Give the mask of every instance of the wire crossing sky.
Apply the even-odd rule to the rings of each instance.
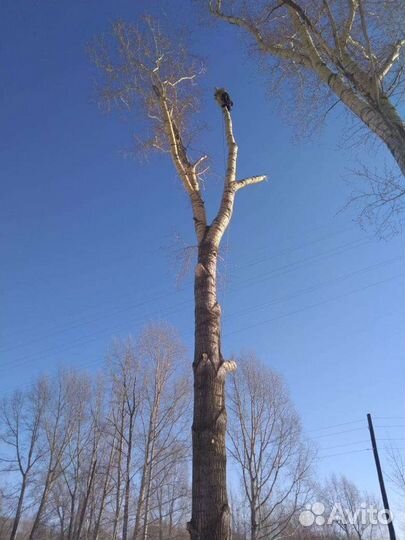
[[[238,34],[225,26],[205,25],[193,2],[168,2],[93,1],[72,3],[44,1],[34,3],[7,0],[2,3],[1,92],[1,301],[0,384],[2,393],[28,384],[36,375],[65,365],[95,371],[102,366],[113,337],[133,334],[148,321],[165,320],[178,327],[191,352],[193,305],[190,273],[178,281],[182,248],[193,243],[191,212],[172,165],[165,155],[151,155],[146,162],[131,158],[137,118],[102,114],[95,103],[95,72],[85,47],[116,18],[134,20],[147,11],[164,14],[169,25],[185,25],[190,31],[192,49],[204,59],[208,70],[202,80],[201,120],[208,126],[193,144],[209,153],[212,167],[205,186],[209,212],[213,213],[224,169],[223,124],[214,96],[214,87],[226,87],[234,102],[233,123],[240,150],[240,179],[248,172],[268,174],[270,180],[241,194],[222,254],[220,299],[224,310],[223,329],[225,357],[252,350],[285,378],[308,435],[319,447],[319,474],[344,473],[362,488],[377,492],[377,481],[367,432],[366,413],[372,412],[384,462],[384,446],[404,447],[405,295],[404,241],[401,235],[382,241],[353,222],[356,209],[341,211],[349,198],[351,171],[363,163],[379,170],[392,161],[383,148],[341,145],[352,125],[338,105],[328,113],[324,127],[311,137],[297,138],[297,129],[288,121],[294,107],[287,88],[282,101],[269,93],[265,70],[261,70],[254,55],[247,57]],[[156,180],[162,184],[158,197],[153,187]]]

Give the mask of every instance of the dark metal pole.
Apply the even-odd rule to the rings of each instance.
[[[371,440],[373,451],[377,472],[381,493],[386,514],[389,521],[388,526],[390,540],[396,540],[396,536],[391,517],[391,513],[390,510],[382,472],[377,447],[371,415],[367,414],[368,425],[370,433]]]

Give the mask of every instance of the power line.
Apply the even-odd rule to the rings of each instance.
[[[343,294],[305,307],[273,318],[272,319],[256,323],[256,324],[243,327],[241,329],[231,332],[225,332],[224,336],[230,335],[264,324],[305,311],[312,308],[332,302],[369,288],[392,280],[402,276],[402,273],[387,279],[379,281],[360,288],[358,288]],[[87,337],[83,336],[72,344],[71,341],[69,346],[62,349],[57,348],[57,352],[59,350],[65,351],[79,345],[94,341],[94,339],[86,340],[88,339],[82,340]],[[24,363],[29,362],[31,357],[24,356],[7,364],[4,364],[0,367],[4,368],[8,366],[14,366]],[[48,354],[54,351],[55,347],[51,347],[51,349],[47,349],[39,353],[35,353],[34,358],[41,354]],[[105,330],[101,330],[87,336],[97,336],[106,332]],[[168,309],[170,310],[164,314],[166,315],[175,313],[179,311],[179,309]],[[182,307],[193,302],[189,300],[176,305]],[[149,301],[145,300],[139,304],[144,305],[150,303]],[[344,279],[346,276],[338,276],[337,281]],[[367,271],[370,267],[366,267],[363,269],[356,272]],[[143,315],[139,322],[146,322]],[[378,264],[387,264],[391,259],[389,260]],[[120,329],[121,325],[112,327],[116,329]],[[111,331],[111,326],[109,326],[107,331]],[[149,316],[150,317],[154,315],[153,311]],[[335,280],[331,280],[327,283],[329,284]],[[276,303],[282,303],[281,299],[280,301],[276,301]],[[240,315],[240,310],[237,314]]]
[[[314,429],[308,430],[305,432],[310,433],[316,431],[332,429],[339,427],[350,425],[358,423],[363,423],[363,421],[361,420],[352,420],[354,421],[350,421],[342,423],[330,425]]]
[[[354,294],[368,289],[375,286],[385,283],[389,282],[400,277],[404,277],[405,273],[400,273],[389,278],[375,282],[366,286],[358,288],[348,292],[323,301],[318,302],[300,309],[295,310],[279,316],[247,326],[245,326],[230,332],[225,332],[224,335],[225,336],[233,335],[237,333],[279,320],[286,317],[304,312],[310,309],[321,306],[340,299],[345,298]]]
[[[334,449],[338,448],[342,448],[353,445],[369,443],[369,440],[365,439],[364,439],[362,440],[361,440],[350,442],[340,444],[327,447],[322,447],[321,451]],[[405,441],[405,439],[392,439],[380,438],[377,440],[382,441],[396,441],[398,440]]]
[[[405,428],[405,424],[398,424],[396,425],[382,425],[384,426],[378,425],[374,427],[379,428],[385,429],[388,428]]]
[[[404,420],[405,418],[404,416],[386,416],[384,417],[376,416],[375,419],[380,420]]]
[[[288,301],[304,294],[320,289],[320,288],[344,281],[352,277],[385,265],[390,264],[394,261],[399,260],[405,260],[401,257],[396,257],[365,267],[349,273],[341,275],[333,279],[324,281],[309,287],[297,290],[293,295],[286,295],[276,300],[273,300],[262,303],[243,310],[243,314],[251,312],[263,307],[267,307]]]
[[[363,449],[350,451],[346,452],[331,454],[323,456],[320,456],[316,459],[323,459],[340,456],[352,454],[357,453],[367,452],[371,451],[371,448],[365,448]]]
[[[366,429],[366,427],[362,426],[364,427],[355,428],[334,433],[330,433],[319,435],[315,437],[311,437],[312,439],[316,439],[334,436],[338,436],[338,435],[350,433],[358,431],[361,431]]]
[[[284,275],[288,272],[296,270],[300,268],[305,267],[305,263],[309,261],[314,262],[320,259],[328,258],[337,254],[340,254],[359,245],[358,241],[343,244],[332,250],[322,254],[318,254],[311,257],[306,257],[271,270],[260,275],[259,279],[251,278],[240,283],[233,287],[231,286],[228,290],[240,290],[241,287],[248,287],[279,276]],[[132,303],[124,307],[118,306],[114,308],[109,308],[107,316],[100,316],[93,318],[89,318],[85,316],[81,319],[76,319],[71,325],[63,327],[52,332],[51,335],[64,332],[66,328],[73,328],[89,322],[98,321],[110,316],[112,312],[116,314],[123,313],[151,302],[150,298],[140,302]],[[152,301],[159,300],[166,297],[177,295],[177,291],[166,291],[162,288],[162,292],[153,297]],[[26,343],[21,345],[9,347],[0,352],[4,352],[15,349],[17,347],[26,346]],[[394,258],[376,264],[380,265],[387,264],[396,259]],[[33,339],[31,342],[38,342],[38,340],[47,338],[48,336]],[[340,279],[345,277],[341,276]]]
[[[257,327],[278,320],[300,313],[304,312],[310,309],[338,300],[367,289],[393,280],[404,275],[402,273],[387,279],[379,281],[360,288],[355,289],[346,293],[293,311],[259,322],[255,324],[242,327],[237,330],[229,332],[224,332],[225,337]],[[28,358],[24,356],[18,359],[2,365],[0,368],[14,367],[24,365],[36,358],[41,354],[47,354],[52,353],[55,349],[55,347],[37,353]],[[103,329],[89,335],[94,337],[87,339],[80,338],[66,347],[61,348],[57,347],[56,352],[60,351],[64,352],[77,346],[96,341],[99,335],[104,335],[107,330]],[[167,316],[176,313],[179,309],[174,309],[159,314]],[[112,328],[119,329],[121,325],[107,328],[110,332]],[[182,303],[183,306],[191,303],[190,301],[186,301]],[[86,365],[92,365],[98,361],[92,361]],[[144,323],[146,322],[143,317],[139,322]]]
[[[363,440],[356,441],[349,443],[345,443],[337,445],[335,445],[327,447],[322,447],[322,451],[336,449],[354,445],[359,444],[365,444],[369,442],[367,439],[363,439]]]

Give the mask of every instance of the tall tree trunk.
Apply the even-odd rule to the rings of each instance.
[[[130,419],[129,434],[127,449],[125,478],[124,497],[123,523],[122,536],[122,540],[127,540],[128,538],[129,509],[130,500],[131,478],[132,451],[133,427],[133,419],[131,415]]]
[[[259,530],[256,512],[257,514],[256,507],[256,500],[253,499],[251,503],[250,504],[250,519],[251,523],[250,530],[251,530],[250,535],[250,539],[252,540],[256,540],[258,535]]]
[[[119,432],[119,443],[117,457],[117,477],[116,484],[115,505],[113,523],[112,540],[116,540],[117,537],[119,520],[121,512],[121,475],[123,444],[123,437],[122,435],[124,427],[124,422],[123,413],[121,409],[121,419]]]
[[[111,469],[113,461],[115,454],[115,434],[114,438],[111,444],[110,452],[107,467],[104,473],[103,486],[102,492],[100,500],[99,507],[95,521],[94,528],[92,536],[92,540],[98,540],[101,523],[105,507],[105,502],[107,497],[107,493],[110,487],[111,477]]]
[[[149,419],[147,440],[139,494],[133,536],[133,540],[144,540],[147,538],[149,503],[152,475],[156,430],[156,423],[160,402],[160,392],[156,392],[156,380],[155,383],[155,394]],[[141,526],[142,514],[143,516],[143,525],[141,530]]]
[[[43,489],[39,505],[29,536],[29,540],[36,540],[36,534],[40,524],[47,501],[48,495],[51,485],[53,481],[52,473],[49,471],[46,477],[45,483]]]
[[[146,483],[146,465],[144,462],[142,473],[140,486],[138,499],[137,503],[135,521],[133,535],[132,540],[138,540],[139,538],[141,526],[141,519],[144,506],[145,493]]]
[[[257,495],[258,491],[257,487],[257,483],[255,479],[256,475],[255,472],[255,468],[253,464],[254,456],[254,449],[253,444],[250,449],[249,460],[250,489],[250,497],[248,497],[250,501],[250,540],[256,540],[258,536],[259,530],[258,515],[258,499]]]
[[[193,368],[194,376],[194,412],[192,430],[193,460],[192,517],[188,527],[192,540],[227,540],[231,539],[230,514],[226,486],[226,448],[225,441],[227,420],[225,407],[224,374],[220,368],[223,362],[221,353],[220,332],[220,322],[221,310],[217,301],[216,278],[218,249],[214,242],[203,239],[199,246],[198,261],[195,273],[195,348]]]
[[[153,469],[155,454],[155,445],[156,441],[155,426],[157,410],[154,410],[152,417],[152,438],[149,458],[147,483],[144,510],[144,517],[143,530],[141,540],[147,540],[148,535],[149,519],[149,511],[151,492],[151,488]]]
[[[71,493],[70,510],[69,524],[68,531],[68,540],[74,540],[73,536],[74,532],[74,524],[76,517],[75,509],[76,507],[76,493],[78,485],[78,484],[77,474],[76,477],[75,486],[73,492]]]
[[[82,530],[87,510],[89,499],[94,481],[96,472],[97,463],[97,459],[95,459],[91,467],[89,475],[88,482],[85,495],[82,504],[79,516],[78,524],[76,530],[75,536],[75,540],[80,540]]]
[[[24,476],[22,482],[16,510],[12,529],[10,536],[10,540],[15,540],[22,513],[22,509],[26,488],[26,476]]]

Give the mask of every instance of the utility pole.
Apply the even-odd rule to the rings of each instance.
[[[387,524],[388,526],[390,540],[396,540],[396,537],[389,506],[388,499],[384,483],[384,480],[381,468],[377,446],[374,431],[371,414],[367,414],[368,425],[370,433],[370,435],[373,451],[377,472],[385,512],[387,516],[388,522]]]

